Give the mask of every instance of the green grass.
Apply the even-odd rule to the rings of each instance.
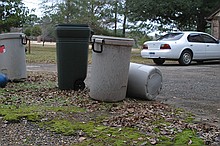
[[[78,145],[94,145],[92,144],[101,145],[110,145],[108,144],[115,145],[132,145],[137,144],[135,145],[140,145],[145,141],[147,141],[147,137],[142,133],[134,128],[120,128],[104,126],[99,124],[92,121],[86,122],[86,123],[74,121],[70,121],[63,119],[59,120],[53,120],[49,122],[44,123],[42,126],[47,126],[47,129],[52,131],[56,133],[61,133],[65,135],[76,135],[78,131],[79,132],[82,131],[87,138],[83,142],[75,144]]]
[[[174,141],[176,145],[189,145],[196,146],[200,146],[204,145],[204,143],[201,139],[197,137],[195,131],[188,129],[184,130],[182,133],[178,133],[175,138]],[[189,144],[190,143],[192,144]]]
[[[35,45],[31,45],[31,50],[29,55],[28,51],[26,57],[26,62],[29,63],[56,63],[56,50],[55,46],[49,46]]]
[[[27,64],[28,63],[56,63],[56,46],[54,45],[48,45],[42,46],[42,44],[32,44],[31,46],[30,55],[27,50],[26,57]],[[152,60],[148,59],[145,59],[140,56],[140,49],[132,49],[131,56],[131,57],[130,61],[132,62],[146,64],[152,63]],[[89,65],[92,61],[92,51],[93,50],[89,49],[88,60]]]
[[[45,117],[46,113],[51,112],[60,112],[70,114],[70,113],[85,112],[85,109],[72,106],[68,106],[56,107],[41,105],[42,106],[32,105],[31,106],[23,105],[18,106],[12,105],[8,105],[0,104],[0,116],[2,116],[4,120],[12,122],[19,122],[22,118],[26,118],[29,121],[35,122],[40,120]]]

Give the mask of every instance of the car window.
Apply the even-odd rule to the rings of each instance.
[[[197,34],[191,33],[193,34],[189,34],[189,36],[187,38],[189,42],[203,43],[204,43],[203,38],[199,35],[201,34]]]
[[[207,43],[218,43],[217,40],[216,40],[213,38],[205,34],[200,35],[202,36],[203,40]]]
[[[159,38],[158,40],[179,40],[183,35],[183,33],[169,33]]]

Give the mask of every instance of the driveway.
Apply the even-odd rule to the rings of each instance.
[[[182,108],[197,115],[197,120],[205,122],[212,123],[220,127],[220,62],[218,61],[216,62],[206,63],[201,65],[193,64],[189,66],[179,66],[178,64],[168,63],[161,66],[156,66],[162,71],[163,77],[163,88],[160,95],[155,99],[162,102],[176,107],[177,108]],[[27,64],[27,71],[43,71],[56,72],[56,64]],[[86,81],[87,86],[89,83],[91,66],[89,65],[88,69],[88,73]],[[148,64],[153,66],[155,64],[151,63],[153,64]]]
[[[156,100],[159,100],[165,103],[178,107],[182,108],[197,115],[198,115],[197,120],[199,121],[203,121],[217,125],[220,127],[220,61],[216,62],[212,62],[206,63],[201,65],[193,64],[189,66],[180,66],[177,64],[166,64],[163,66],[157,66],[162,71],[163,75],[163,89],[161,93]]]

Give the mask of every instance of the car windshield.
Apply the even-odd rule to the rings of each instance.
[[[167,40],[165,41],[170,40],[179,40],[183,35],[183,33],[169,33],[163,36],[158,39],[159,41],[163,40]]]

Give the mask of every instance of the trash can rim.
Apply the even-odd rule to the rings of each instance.
[[[56,27],[89,27],[89,25],[87,24],[57,24]]]
[[[110,45],[125,46],[133,46],[134,44],[134,39],[128,38],[115,37],[107,36],[97,35],[93,35],[92,38],[93,43],[97,43],[101,44],[106,45]],[[104,44],[103,43],[104,41]]]
[[[89,25],[87,24],[57,24],[56,27],[59,26],[68,26],[66,27],[70,26],[68,27],[73,26],[84,26],[89,27]]]
[[[103,39],[116,40],[130,41],[134,41],[134,39],[130,38],[116,37],[110,36],[98,35],[94,35],[93,34],[92,39],[97,39],[95,38],[99,39]]]
[[[18,33],[12,32],[14,33],[4,33],[0,34],[0,40],[9,39],[19,39],[20,37],[20,35],[24,35],[24,33],[20,33],[19,31]]]

